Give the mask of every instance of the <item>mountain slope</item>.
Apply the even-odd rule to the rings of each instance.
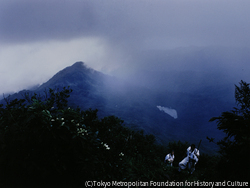
[[[219,138],[223,135],[218,131],[213,123],[208,123],[209,119],[214,116],[218,116],[221,112],[231,108],[231,103],[218,99],[216,91],[210,90],[203,92],[187,93],[178,91],[160,90],[148,88],[129,83],[107,75],[89,68],[83,62],[78,62],[60,71],[47,82],[43,84],[38,88],[31,92],[43,93],[46,88],[60,88],[69,86],[73,91],[69,100],[69,104],[73,107],[79,106],[83,111],[90,108],[94,109],[98,109],[98,113],[99,117],[114,115],[124,120],[125,125],[137,130],[144,130],[146,134],[154,134],[158,142],[162,144],[167,144],[167,142],[176,140],[187,141],[193,143],[198,143],[201,138],[203,140],[201,150],[205,152],[209,152],[214,150],[205,138],[206,136]],[[157,106],[170,107],[177,111],[178,118],[175,119],[166,113],[158,109]],[[28,91],[22,91],[17,94],[13,94],[12,98],[20,98],[23,93]]]

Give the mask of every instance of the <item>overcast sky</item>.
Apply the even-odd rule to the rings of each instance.
[[[18,91],[32,85],[45,82],[58,71],[78,61],[83,61],[90,67],[105,73],[111,73],[123,66],[135,67],[138,54],[144,50],[163,50],[194,46],[202,47],[207,46],[250,47],[250,0],[244,0],[0,0],[0,93]]]

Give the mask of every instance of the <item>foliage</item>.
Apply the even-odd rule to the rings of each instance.
[[[45,182],[43,183],[63,181],[67,182],[68,179],[72,179],[77,176],[76,172],[83,171],[85,167],[91,167],[94,165],[88,162],[92,157],[93,153],[95,152],[93,148],[100,147],[102,145],[96,141],[96,133],[89,131],[86,126],[79,110],[74,110],[67,107],[67,98],[71,91],[65,88],[62,92],[50,90],[44,101],[40,97],[35,94],[30,98],[26,96],[26,99],[14,100],[10,102],[7,99],[7,104],[0,109],[0,135],[2,140],[1,145],[1,180],[8,184],[13,182],[13,178],[15,178],[15,183],[20,184],[24,183]]]
[[[169,154],[171,150],[175,150],[175,159],[173,165],[175,167],[164,167],[172,180],[174,179],[176,181],[181,182],[190,181],[188,182],[199,181],[219,181],[220,179],[220,175],[216,169],[216,165],[218,164],[218,156],[205,154],[201,152],[201,154],[199,158],[199,160],[195,168],[194,174],[190,175],[187,170],[182,171],[178,173],[178,168],[179,162],[185,158],[187,149],[191,144],[187,142],[183,142],[179,141],[178,142],[174,141],[173,142],[169,142],[167,147],[168,151]]]
[[[112,116],[106,117],[100,120],[97,116],[97,110],[91,110],[81,111],[79,108],[75,109],[68,107],[67,100],[70,94],[71,90],[65,87],[62,91],[51,89],[42,96],[35,94],[32,97],[26,94],[24,99],[17,99],[10,101],[6,98],[6,105],[0,107],[0,136],[1,140],[0,155],[0,177],[1,185],[36,185],[38,181],[40,185],[46,185],[52,182],[52,185],[82,185],[87,180],[141,180],[156,179],[163,176],[164,171],[162,165],[162,159],[157,158],[155,139],[153,135],[144,135],[142,131],[138,132],[130,130],[122,125],[123,121],[116,117]]]
[[[175,151],[175,155],[174,166],[178,166],[178,164],[185,156],[186,158],[186,154],[187,148],[191,145],[187,142],[182,143],[181,141],[175,142],[177,141],[172,141],[174,142],[169,142],[168,144],[169,152],[167,153],[170,153],[172,149],[173,150]]]
[[[217,162],[218,157],[205,155],[202,154],[196,168],[195,173],[191,176],[185,171],[178,173],[178,163],[185,157],[187,148],[190,144],[186,142],[177,141],[169,142],[167,147],[155,144],[155,137],[152,135],[145,135],[143,131],[134,131],[124,126],[122,120],[114,116],[110,116],[99,119],[97,115],[97,110],[90,109],[83,111],[79,108],[72,109],[68,105],[68,99],[72,90],[64,87],[61,91],[50,89],[42,95],[35,94],[31,95],[26,92],[24,99],[6,100],[6,104],[0,106],[0,187],[8,186],[21,187],[21,185],[34,187],[39,186],[44,187],[50,185],[54,187],[83,187],[85,182],[90,180],[99,181],[158,181],[192,181],[201,180],[211,181],[219,178],[218,173],[214,172]],[[173,167],[167,166],[164,162],[164,158],[172,149],[175,150],[175,159]]]
[[[235,85],[235,95],[236,103],[238,107],[228,112],[223,112],[221,116],[212,118],[210,121],[217,121],[217,125],[218,129],[226,133],[226,137],[222,140],[216,143],[220,146],[221,159],[218,165],[218,169],[221,173],[223,179],[234,180],[238,180],[246,181],[250,179],[249,173],[249,169],[250,165],[249,160],[250,156],[248,151],[250,147],[250,88],[248,83],[241,81],[239,86]]]

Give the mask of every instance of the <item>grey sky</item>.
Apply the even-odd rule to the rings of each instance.
[[[250,43],[250,0],[244,0],[136,0],[48,0],[0,0],[0,93],[19,90],[31,85],[44,82],[58,71],[78,61],[83,61],[89,66],[97,70],[107,73],[113,72],[121,67],[135,67],[141,51],[155,49],[160,50],[173,49],[178,47],[203,46],[249,47]]]

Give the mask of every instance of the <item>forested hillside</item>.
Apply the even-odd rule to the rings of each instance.
[[[209,122],[210,118],[216,116],[222,112],[228,110],[234,105],[233,94],[233,88],[228,88],[228,85],[223,86],[222,82],[218,87],[218,81],[213,88],[203,85],[197,84],[195,80],[199,80],[201,75],[191,73],[185,74],[180,72],[167,75],[168,79],[164,79],[160,81],[162,87],[160,90],[156,88],[157,84],[152,84],[156,87],[151,87],[141,86],[135,83],[132,83],[104,74],[86,66],[83,62],[76,62],[76,63],[60,71],[45,83],[32,90],[24,90],[10,96],[11,99],[20,99],[24,97],[27,92],[31,94],[36,93],[41,95],[49,88],[56,89],[70,86],[72,90],[71,96],[68,100],[68,104],[73,108],[79,107],[83,110],[91,109],[98,109],[97,115],[101,118],[112,115],[122,119],[126,127],[139,131],[143,130],[145,134],[154,134],[157,143],[163,145],[171,141],[185,140],[197,144],[202,140],[201,148],[202,152],[209,153],[215,153],[218,147],[211,147],[211,143],[206,140],[207,136],[219,139],[223,138],[223,133],[217,130],[215,122]],[[172,79],[176,78],[180,79],[176,85],[179,89],[175,91],[168,87]],[[171,109],[176,111],[176,119],[158,108],[158,107]],[[155,78],[166,78],[162,73]],[[191,76],[193,81],[188,82]],[[190,88],[188,93],[185,89]],[[179,87],[184,88],[182,91]]]
[[[84,186],[87,181],[97,181],[148,182],[153,181],[158,182],[213,181],[222,181],[226,180],[249,181],[249,173],[242,169],[249,169],[248,155],[245,151],[249,146],[249,101],[250,91],[249,84],[242,81],[236,88],[236,100],[240,106],[233,111],[222,113],[222,116],[210,120],[218,120],[218,129],[222,130],[228,135],[225,139],[217,143],[221,146],[220,155],[216,156],[201,154],[195,173],[191,175],[186,171],[178,172],[178,164],[186,154],[187,147],[191,144],[183,140],[176,142],[169,142],[166,147],[155,143],[155,136],[147,135],[140,131],[134,131],[124,126],[122,120],[114,116],[109,116],[98,119],[97,110],[82,110],[78,108],[71,108],[68,104],[68,99],[72,90],[68,88],[57,90],[50,89],[42,95],[30,95],[26,94],[24,98],[12,100],[5,99],[6,103],[0,107],[0,136],[1,140],[0,163],[0,179],[1,187],[19,187],[23,186],[42,187],[54,186],[73,187]],[[169,153],[173,148],[176,156],[173,167],[167,166],[164,162],[165,155]],[[229,169],[237,169],[237,173]]]

